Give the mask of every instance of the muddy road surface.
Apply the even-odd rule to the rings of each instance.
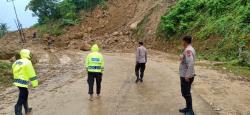
[[[104,53],[105,60],[106,62],[102,85],[102,90],[101,97],[95,97],[94,101],[89,101],[87,91],[88,87],[87,82],[86,70],[84,68],[84,59],[88,52],[72,51],[58,51],[46,52],[44,51],[39,54],[41,57],[36,65],[39,77],[42,83],[37,89],[31,89],[30,92],[29,102],[31,107],[33,107],[33,115],[183,115],[178,112],[178,109],[184,107],[185,103],[180,93],[180,86],[178,74],[178,65],[177,61],[170,60],[163,55],[164,59],[152,57],[150,57],[145,73],[145,78],[143,83],[135,84],[134,66],[135,64],[134,55],[130,53],[125,54],[115,53]],[[215,107],[209,102],[211,98],[202,97],[207,90],[202,89],[204,85],[199,85],[199,83],[203,83],[202,79],[197,78],[198,80],[194,87],[198,86],[202,88],[193,88],[198,90],[192,90],[193,96],[194,110],[197,115],[215,115],[220,114],[227,115],[237,115],[226,109],[214,111]],[[14,115],[13,108],[15,104],[18,91],[14,86],[1,93],[0,114],[3,115]],[[247,101],[250,97],[241,97]],[[249,103],[243,103],[242,106],[248,106]],[[248,115],[247,110],[245,110],[243,115]],[[209,93],[208,93],[209,97],[214,95]],[[228,114],[224,114],[223,112],[230,113]],[[247,83],[246,85],[246,89],[247,91]],[[213,98],[215,102],[217,100]],[[221,113],[217,111],[223,111]]]

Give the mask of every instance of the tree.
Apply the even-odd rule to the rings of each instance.
[[[26,9],[28,9],[32,11],[34,16],[37,16],[39,18],[38,21],[41,24],[45,23],[50,20],[52,19],[52,20],[54,19],[55,20],[60,18],[60,14],[58,9],[57,8],[57,2],[58,4],[59,0],[31,0],[29,4],[26,7]]]
[[[92,9],[97,5],[104,2],[104,0],[69,0],[71,1],[75,4],[78,11],[83,10],[88,10]]]
[[[6,23],[0,23],[0,38],[2,38],[8,31],[8,27]]]
[[[76,6],[73,2],[73,0],[65,0],[61,2],[59,2],[61,3],[57,5],[57,9],[58,9],[60,13],[60,17],[63,19],[71,20],[75,20],[77,17],[77,11]]]

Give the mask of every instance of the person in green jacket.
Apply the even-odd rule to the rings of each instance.
[[[97,96],[100,96],[101,91],[101,87],[102,77],[104,69],[104,59],[101,53],[99,53],[99,48],[97,44],[93,45],[91,49],[92,53],[88,54],[88,57],[87,55],[85,62],[85,66],[88,74],[88,78],[87,81],[89,86],[89,90],[88,93],[90,96],[89,100],[92,101],[93,101],[93,88],[95,79],[96,79],[96,83],[97,87],[96,87],[97,89],[96,90]]]
[[[30,60],[30,51],[26,49],[22,49],[20,52],[20,55],[21,59],[16,60],[12,66],[13,73],[14,77],[14,85],[19,88],[19,97],[17,102],[15,106],[15,115],[23,115],[22,112],[22,106],[24,107],[25,111],[25,115],[29,115],[33,109],[28,107],[28,89],[29,83],[30,81],[33,87],[37,87],[38,85],[37,75],[36,74],[31,61]]]

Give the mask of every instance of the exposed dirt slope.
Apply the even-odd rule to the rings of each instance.
[[[53,40],[55,40],[55,46],[68,49],[68,48],[79,49],[86,46],[86,44],[90,44],[97,43],[105,49],[118,50],[116,49],[127,50],[132,48],[136,45],[136,41],[143,41],[147,42],[149,48],[154,43],[156,30],[161,17],[169,7],[170,5],[174,4],[174,0],[109,0],[107,3],[108,8],[104,9],[100,6],[93,11],[89,13],[81,13],[81,16],[85,19],[78,25],[65,28],[65,34],[57,37],[52,37]],[[37,30],[31,29],[27,29],[25,32],[27,39],[28,43],[23,45],[19,45],[18,32],[10,33],[4,37],[5,39],[0,40],[0,48],[5,50],[4,51],[0,50],[0,53],[13,52],[17,49],[27,46],[32,45],[29,43],[35,43],[31,39],[32,33]],[[41,43],[45,44],[46,35],[39,39]],[[2,58],[8,58],[12,56],[7,55],[7,57]]]
[[[147,41],[151,45],[155,39],[155,34],[160,18],[165,12],[167,8],[174,3],[173,0],[119,0],[115,1],[113,0],[109,0],[107,3],[108,9],[102,9],[100,6],[93,11],[84,15],[85,17],[84,21],[78,26],[70,27],[66,29],[67,33],[65,35],[61,36],[57,40],[58,44],[63,44],[62,46],[72,47],[76,49],[80,48],[84,42],[90,43],[98,43],[104,47],[102,48],[109,49],[129,49],[134,46],[135,42],[139,40],[142,41]]]

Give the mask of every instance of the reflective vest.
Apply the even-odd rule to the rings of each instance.
[[[88,72],[95,72],[102,73],[104,70],[104,60],[102,54],[101,54],[98,52],[93,52],[89,54],[86,59],[86,68]]]
[[[29,82],[30,80],[33,87],[37,87],[38,85],[38,81],[31,61],[25,58],[22,59],[20,59],[15,62],[12,66],[14,78],[14,85],[18,87],[21,87],[28,88]]]

